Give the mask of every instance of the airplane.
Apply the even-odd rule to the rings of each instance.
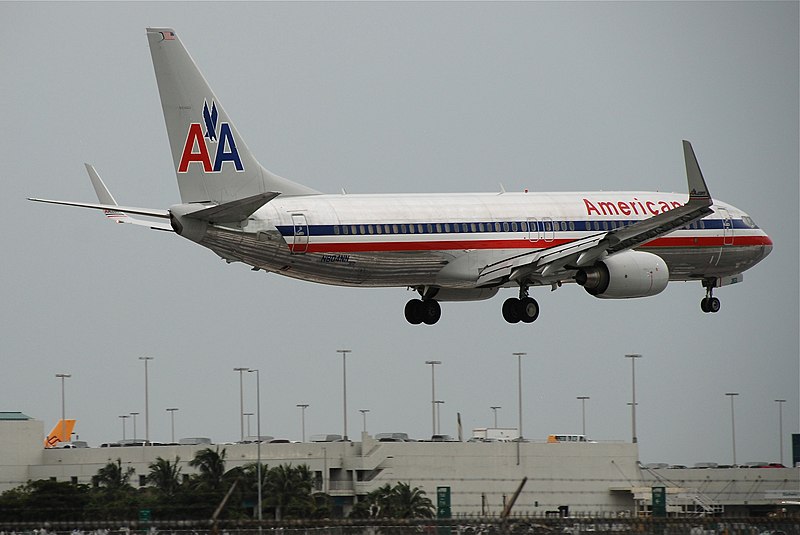
[[[407,287],[420,295],[406,303],[404,313],[408,323],[434,325],[441,317],[440,302],[484,300],[495,296],[501,288],[517,288],[518,296],[504,300],[501,316],[509,323],[533,323],[539,316],[539,303],[528,294],[531,287],[559,288],[565,283],[576,283],[597,299],[620,299],[652,296],[662,292],[670,281],[700,281],[706,292],[700,303],[703,312],[717,313],[721,306],[714,289],[743,281],[743,272],[764,259],[772,251],[772,239],[742,210],[711,197],[691,144],[683,140],[688,194],[636,191],[451,193],[447,194],[325,194],[267,171],[255,158],[173,28],[146,29],[182,203],[165,210],[119,206],[93,167],[86,165],[100,203],[75,202],[30,198],[34,201],[104,210],[112,220],[170,231],[211,250],[227,262],[242,262],[258,270],[317,283],[350,287]]]
[[[70,441],[76,421],[75,419],[59,419],[51,431],[47,435],[44,440],[44,448],[54,448],[63,443],[70,443]]]

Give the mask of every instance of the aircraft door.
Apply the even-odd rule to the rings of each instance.
[[[727,209],[723,208],[718,208],[717,210],[720,215],[722,223],[723,237],[723,245],[732,245],[734,237],[733,234],[733,225],[731,216]]]
[[[309,238],[309,230],[307,221],[304,214],[292,214],[293,230],[293,244],[291,249],[293,254],[302,254],[306,252],[308,248]]]
[[[538,242],[540,238],[539,224],[537,218],[528,218],[527,222],[528,226],[528,240],[531,242]]]
[[[547,217],[543,218],[544,234],[544,238],[545,242],[550,242],[554,241],[554,235],[555,231],[554,224],[552,218]]]

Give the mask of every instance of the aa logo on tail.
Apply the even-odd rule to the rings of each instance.
[[[208,102],[204,100],[203,113],[204,124],[191,122],[183,149],[178,169],[178,173],[186,173],[189,169],[189,165],[194,162],[201,164],[204,172],[221,172],[224,162],[231,162],[237,171],[245,171],[229,124],[225,122],[218,123],[218,111],[213,100],[209,110]],[[211,157],[212,151],[214,155],[213,161]],[[205,133],[202,131],[205,126]]]

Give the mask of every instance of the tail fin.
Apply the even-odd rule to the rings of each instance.
[[[44,441],[44,448],[52,448],[57,446],[61,442],[70,442],[70,438],[76,422],[74,419],[66,419],[62,420],[60,419],[46,437]]]
[[[207,201],[223,203],[267,192],[279,192],[284,195],[305,195],[319,192],[271,173],[262,167],[252,155],[219,101],[175,32],[169,28],[147,28],[147,35],[158,86],[181,197],[184,203]]]

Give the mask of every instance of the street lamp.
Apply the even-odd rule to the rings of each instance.
[[[305,410],[311,405],[307,404],[297,404],[296,406],[301,409],[301,420],[302,438],[301,442],[305,443]]]
[[[431,380],[432,392],[431,397],[432,419],[432,434],[436,434],[436,407],[435,384],[435,366],[443,363],[437,360],[429,360],[424,363],[431,366]]]
[[[733,465],[736,466],[736,451],[735,430],[734,407],[734,397],[739,395],[739,393],[733,392],[729,392],[724,394],[730,397],[731,411],[732,442],[733,461]]]
[[[360,410],[358,411],[362,413],[362,432],[365,433],[367,432],[366,415],[371,411],[368,409],[358,409]]]
[[[176,408],[167,408],[166,411],[170,412],[171,420],[171,442],[175,444],[175,428],[174,413],[180,409]]]
[[[494,415],[494,427],[497,428],[498,426],[497,413],[498,409],[499,409],[503,408],[500,406],[492,406],[489,408],[493,411]]]
[[[259,531],[261,527],[262,515],[262,483],[261,456],[260,411],[260,375],[258,369],[248,369],[247,371],[256,374],[257,394],[257,407],[256,411],[257,425],[257,432],[258,436],[257,441],[257,476],[258,480],[257,489],[257,516],[259,523]]]
[[[440,414],[440,409],[441,405],[445,403],[443,400],[435,400],[436,412],[437,416],[436,421],[437,419],[437,425],[436,434],[441,434],[441,430],[440,425],[441,421]]]
[[[779,411],[779,450],[780,464],[783,465],[783,459],[784,461],[783,452],[783,440],[782,417],[782,404],[787,401],[784,399],[776,399],[775,402],[778,403]]]
[[[346,358],[347,354],[352,352],[352,350],[346,349],[340,349],[335,351],[338,353],[341,353],[342,357],[343,369],[343,441],[348,441],[347,430],[347,405],[346,382]]]
[[[528,354],[524,352],[516,352],[511,354],[518,358],[518,420],[519,436],[517,439],[516,451],[517,457],[516,462],[518,466],[520,463],[520,444],[523,440],[522,409],[522,381],[521,360],[522,356],[526,356]]]
[[[248,438],[252,436],[251,434],[250,427],[250,416],[253,416],[253,413],[249,412],[247,412],[243,414],[247,419],[247,436]]]
[[[240,441],[244,441],[244,418],[243,395],[243,373],[249,370],[245,367],[237,367],[232,370],[238,372],[239,372],[240,378]]]
[[[61,421],[62,425],[61,440],[68,442],[71,438],[66,436],[65,406],[65,379],[71,377],[71,374],[59,373],[54,376],[61,379]]]
[[[631,405],[632,409],[632,443],[637,443],[638,439],[636,431],[636,405],[635,376],[635,361],[643,356],[640,354],[628,354],[624,357],[631,359],[632,367],[632,400]]]
[[[131,412],[130,415],[132,416],[133,426],[133,439],[135,442],[137,438],[136,417],[136,416],[140,414],[139,412]]]
[[[129,415],[120,415],[119,418],[122,419],[122,425],[123,433],[122,440],[125,441],[126,439],[126,429],[125,422],[128,417],[129,419]]]
[[[139,357],[139,360],[143,360],[145,365],[145,445],[149,445],[149,402],[148,379],[148,361],[154,358],[149,356],[145,356],[143,357]]]
[[[586,400],[591,398],[588,396],[577,396],[576,399],[580,400],[582,405],[582,434],[586,437],[586,419],[585,404]]]

